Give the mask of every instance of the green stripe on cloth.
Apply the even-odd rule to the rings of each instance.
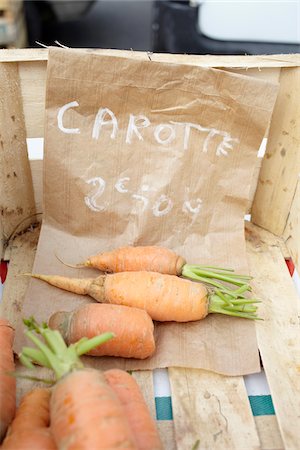
[[[256,396],[249,396],[249,399],[253,415],[253,416],[270,415],[275,415],[275,412],[272,400],[271,395],[260,395]]]
[[[156,419],[159,420],[173,420],[171,397],[157,397],[155,398],[156,412]]]
[[[275,413],[271,395],[259,395],[257,396],[249,396],[249,399],[253,415],[253,416],[270,415],[275,415]],[[173,420],[171,397],[155,397],[156,413],[156,420]]]

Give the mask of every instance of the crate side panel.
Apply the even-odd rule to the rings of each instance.
[[[19,230],[24,229],[31,223],[32,216],[35,212],[34,196],[30,169],[27,152],[25,126],[18,70],[17,65],[9,63],[10,64],[0,64],[0,164],[1,189],[0,198],[0,228],[1,230],[0,235],[2,242],[2,250],[10,236],[16,227],[20,226]]]
[[[300,379],[299,375],[300,357],[300,346],[299,323],[300,300],[297,294],[280,249],[275,240],[272,245],[265,244],[264,239],[260,237],[260,231],[258,227],[250,226],[247,233],[247,252],[250,272],[253,277],[253,291],[255,297],[262,299],[259,309],[259,314],[264,320],[256,322],[257,339],[275,410],[281,434],[286,449],[299,449],[300,431]]]
[[[300,154],[299,150],[300,134],[300,124],[299,120],[300,110],[300,67],[296,68],[282,69],[280,79],[280,88],[273,114],[268,138],[267,151],[262,166],[255,196],[252,208],[252,221],[258,225],[277,235],[282,235],[285,228],[291,206],[295,193],[298,175],[300,170]]]

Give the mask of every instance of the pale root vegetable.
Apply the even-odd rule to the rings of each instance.
[[[162,450],[163,448],[155,423],[151,416],[143,396],[138,385],[133,376],[122,370],[116,369],[105,371],[104,376],[109,384],[116,393],[125,409],[125,412],[134,435],[136,445],[139,450]]]
[[[12,421],[15,415],[16,405],[16,379],[8,373],[15,371],[14,358],[12,344],[13,346],[14,334],[14,329],[6,319],[0,317],[0,443],[5,435],[8,427]]]
[[[154,328],[153,322],[145,310],[116,305],[90,303],[71,312],[57,312],[52,315],[49,320],[49,327],[53,329],[59,330],[67,344],[75,343],[83,337],[91,338],[104,332],[108,329],[114,333],[115,338],[91,350],[88,354],[94,356],[112,356],[130,358],[144,359],[152,355],[155,351]]]
[[[49,406],[51,394],[51,390],[44,388],[36,388],[28,393],[23,397],[17,410],[16,415],[9,429],[6,437],[1,448],[3,450],[54,450],[57,448],[53,438],[49,427],[50,423],[50,417]]]
[[[100,276],[94,279],[82,279],[36,274],[31,274],[31,276],[46,282],[53,286],[75,293],[90,296],[99,302],[129,306],[146,310],[153,320],[160,321],[169,321],[186,322],[204,319],[210,313],[218,313],[252,319],[256,319],[256,306],[251,305],[257,300],[243,298],[243,294],[239,295],[236,291],[230,295],[217,290],[208,290],[203,283],[198,283],[171,275],[162,274],[155,272],[142,271],[140,272],[123,272]]]
[[[58,331],[49,329],[46,325],[40,326],[32,318],[24,322],[28,329],[26,336],[34,342],[38,349],[24,348],[19,358],[28,368],[33,368],[33,361],[54,370],[57,382],[52,389],[50,404],[50,429],[56,445],[59,450],[84,450],[101,449],[118,450],[122,449],[133,450],[137,449],[132,431],[120,400],[116,394],[106,381],[102,372],[94,369],[84,368],[79,356],[113,337],[113,333],[106,333],[91,339],[83,338],[78,342],[67,347],[62,337]],[[43,337],[43,341],[38,336]]]

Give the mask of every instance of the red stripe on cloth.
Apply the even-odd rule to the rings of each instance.
[[[3,261],[1,261],[0,264],[0,274],[1,282],[3,285],[6,279],[7,273],[7,262]]]
[[[295,267],[293,262],[291,258],[286,258],[288,259],[285,259],[287,266],[291,276],[293,276],[295,269]]]

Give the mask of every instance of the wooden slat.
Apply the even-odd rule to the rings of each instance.
[[[243,377],[227,377],[199,370],[176,368],[170,368],[169,372],[172,394],[172,400],[176,442],[179,450],[191,449],[198,442],[198,449],[223,449],[239,450],[246,447],[252,450],[260,448],[259,440],[244,383]]]
[[[255,422],[260,441],[261,450],[283,450],[284,448],[283,442],[280,433],[278,426],[277,420],[275,415],[269,415],[267,416],[258,416],[254,417]]]
[[[260,174],[258,185],[252,208],[252,221],[258,225],[277,235],[282,235],[286,226],[288,216],[295,193],[298,175],[300,170],[300,154],[299,150],[300,134],[300,123],[299,119],[300,113],[300,68],[281,69],[280,84],[280,88],[272,119],[268,140],[266,155],[263,162]]]
[[[208,67],[249,68],[254,67],[291,67],[300,65],[300,54],[257,55],[178,55],[157,53],[149,55],[153,61],[158,61],[177,62],[181,63],[198,64],[204,65]],[[26,49],[22,50],[18,49],[9,52],[5,49],[0,51],[0,62],[33,61],[46,61],[48,58],[48,49]],[[127,57],[134,54],[137,59],[141,59],[148,58],[148,52],[137,52],[122,50],[100,49],[92,49],[100,54],[108,54]]]
[[[1,240],[0,249],[0,256],[2,257],[6,241],[17,226],[20,225],[20,230],[27,228],[32,219],[24,220],[28,217],[35,213],[35,207],[30,168],[27,155],[26,136],[18,69],[17,65],[13,64],[0,64],[0,181],[1,185],[0,198],[0,236]]]
[[[300,275],[300,178],[298,178],[297,186],[291,208],[289,214],[287,222],[283,235],[284,239],[289,250],[294,263]]]
[[[259,348],[273,401],[282,438],[286,449],[298,449],[300,440],[300,378],[299,374],[300,360],[300,336],[299,321],[300,299],[297,294],[280,249],[274,240],[273,245],[266,245],[260,237],[260,229],[252,225],[249,229],[247,243],[247,252],[250,268],[250,272],[253,277],[253,285],[254,295],[263,300],[259,308],[259,314],[265,320],[256,322],[257,337]]]
[[[175,440],[174,422],[171,420],[158,420],[157,423],[158,430],[160,435],[164,450],[176,450],[177,448]]]
[[[46,75],[47,61],[37,61],[35,62],[27,62],[19,63],[19,72],[20,76],[22,97],[25,119],[27,137],[31,138],[44,136],[44,122],[45,106],[46,84]]]

